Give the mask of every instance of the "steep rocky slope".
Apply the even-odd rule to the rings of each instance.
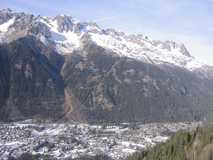
[[[211,112],[213,95],[212,80],[204,79],[189,71],[181,68],[165,64],[163,65],[154,65],[123,57],[118,57],[113,54],[106,51],[102,48],[95,45],[88,45],[81,51],[77,51],[68,57],[67,56],[63,71],[63,75],[65,80],[66,88],[65,90],[68,95],[74,98],[72,102],[77,102],[70,107],[74,110],[82,109],[85,117],[91,120],[105,121],[141,121],[145,122],[156,121],[173,121],[196,120],[204,118],[207,114]]]
[[[202,120],[209,117],[212,113],[213,103],[213,68],[198,61],[189,53],[184,45],[171,41],[164,42],[151,40],[147,37],[142,35],[129,35],[110,29],[101,29],[97,24],[79,22],[69,16],[58,16],[53,18],[37,16],[21,13],[15,13],[10,10],[0,10],[0,39],[1,43],[0,50],[0,106],[1,120],[15,120],[38,117],[46,119],[63,120],[72,120],[90,122],[125,122],[129,121],[133,122],[140,121],[144,122],[169,121]]]
[[[32,37],[28,37],[13,42],[7,45],[2,45],[0,51],[1,63],[2,67],[0,72],[1,74],[1,84],[0,89],[2,93],[1,100],[1,120],[19,120],[23,118],[31,118],[34,116],[36,116],[54,119],[61,115],[64,95],[63,88],[63,80],[59,73],[60,73],[60,68],[63,63],[62,57],[57,58],[57,54],[53,57],[48,57],[42,54],[42,52],[37,45],[43,45]]]

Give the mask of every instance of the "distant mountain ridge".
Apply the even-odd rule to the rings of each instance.
[[[0,11],[0,65],[2,69],[0,72],[0,113],[3,120],[15,120],[31,118],[38,118],[56,120],[70,120],[92,122],[124,122],[141,121],[145,122],[199,120],[207,118],[211,115],[213,104],[213,67],[209,66],[198,61],[190,54],[184,45],[171,41],[156,41],[142,35],[130,35],[111,29],[102,29],[95,23],[80,22],[69,16],[62,15],[51,18],[22,13],[17,13],[6,9]]]
[[[193,58],[183,44],[177,43],[173,41],[160,41],[152,40],[146,36],[140,35],[128,35],[122,32],[119,32],[113,29],[103,29],[99,27],[96,23],[89,22],[80,22],[76,20],[71,16],[61,15],[54,17],[35,16],[29,14],[12,12],[12,11],[8,9],[6,10],[1,10],[0,32],[1,32],[2,41],[8,41],[16,39],[24,36],[30,34],[35,36],[45,44],[48,45],[52,45],[59,53],[64,54],[68,54],[75,49],[79,49],[84,41],[90,41],[100,46],[115,52],[119,55],[144,61],[144,62],[161,64],[162,63],[168,63],[179,66],[187,68],[192,70],[195,68],[203,66],[205,64],[200,63]]]

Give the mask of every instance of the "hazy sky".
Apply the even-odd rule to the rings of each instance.
[[[172,40],[185,43],[186,47],[188,48],[192,55],[203,61],[213,65],[213,0],[0,0],[0,8],[10,8],[17,11],[22,11],[49,16],[60,14],[68,14],[82,21],[92,21],[96,22],[101,26],[107,28],[109,27],[129,33],[141,33],[150,37],[151,39]]]

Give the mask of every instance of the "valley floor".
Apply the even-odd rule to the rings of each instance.
[[[171,135],[179,130],[191,130],[202,124],[200,122],[182,123],[162,123],[142,124],[138,124],[133,127],[129,124],[111,125],[93,125],[77,123],[67,124],[37,124],[22,122],[18,123],[0,123],[0,160],[17,159],[25,153],[29,153],[33,155],[40,155],[48,157],[51,159],[74,159],[87,156],[106,155],[109,159],[118,160],[124,159],[131,154],[137,151],[141,151],[158,143],[166,141]]]

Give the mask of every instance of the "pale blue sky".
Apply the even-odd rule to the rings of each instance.
[[[129,33],[141,33],[149,36],[153,39],[160,39],[164,40],[169,39],[184,42],[191,53],[193,55],[202,61],[206,62],[213,65],[213,0],[0,0],[0,8],[10,8],[17,11],[22,11],[49,16],[53,16],[59,14],[68,14],[82,21],[92,21],[96,22],[101,26],[107,28],[109,27]]]

